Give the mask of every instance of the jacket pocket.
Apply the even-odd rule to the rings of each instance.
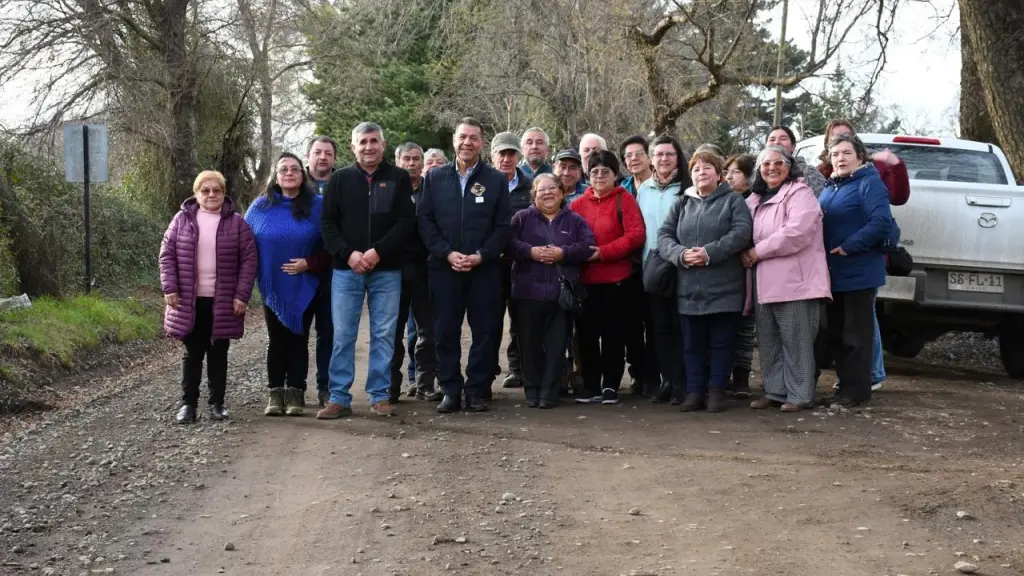
[[[377,182],[373,184],[373,188],[371,194],[371,214],[377,215],[380,214],[389,214],[392,212],[395,196],[397,192],[397,186],[395,182],[388,181],[386,182]]]

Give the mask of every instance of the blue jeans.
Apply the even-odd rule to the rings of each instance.
[[[716,313],[704,315],[681,315],[681,327],[683,346],[683,353],[686,376],[686,392],[704,394],[710,389],[725,389],[732,373],[736,334],[741,316],[739,313]]]
[[[366,390],[372,405],[389,398],[390,377],[390,363],[393,355],[401,293],[401,270],[386,270],[374,271],[367,274],[357,274],[353,271],[336,269],[333,273],[332,286],[332,316],[334,327],[334,343],[330,366],[330,402],[347,407],[351,405],[352,397],[350,389],[355,377],[355,351],[364,300],[368,303],[370,327],[370,341],[368,373],[366,381]]]
[[[415,350],[417,339],[416,329],[413,314],[410,312],[406,325],[406,350],[409,351]],[[408,356],[408,379],[411,384],[416,381],[416,367],[414,355],[411,351]]]
[[[877,317],[877,308],[874,308],[875,312],[873,316],[874,326],[873,342],[872,347],[872,371],[871,378],[872,384],[879,384],[887,378],[884,366],[883,355],[883,350],[880,333],[879,325]]]

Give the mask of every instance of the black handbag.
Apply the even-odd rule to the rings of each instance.
[[[562,310],[577,317],[582,314],[586,297],[586,291],[582,283],[577,280],[570,280],[564,276],[561,264],[557,262],[556,269],[558,276],[559,287],[558,304]],[[549,245],[554,246],[551,230],[550,222],[547,228]]]
[[[677,278],[676,267],[661,257],[657,250],[651,250],[648,254],[647,260],[643,266],[642,279],[645,292],[664,297],[670,297],[675,295]]]

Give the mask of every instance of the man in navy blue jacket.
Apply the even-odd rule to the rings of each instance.
[[[437,407],[442,414],[460,410],[463,392],[469,411],[487,410],[486,398],[496,373],[496,361],[502,333],[503,315],[499,259],[509,239],[511,215],[507,177],[499,171],[484,164],[480,154],[484,146],[483,127],[477,119],[462,118],[452,139],[456,157],[453,163],[429,171],[424,178],[417,213],[420,235],[430,254],[428,260],[428,277],[435,317],[436,377],[446,396]],[[467,312],[472,338],[464,380],[461,369],[461,327]]]

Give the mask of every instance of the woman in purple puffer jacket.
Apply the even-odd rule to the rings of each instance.
[[[223,420],[227,418],[224,400],[226,385],[228,347],[231,339],[240,339],[244,332],[244,317],[257,272],[257,249],[252,232],[240,214],[235,212],[232,200],[226,197],[226,180],[219,171],[203,171],[197,177],[193,185],[194,197],[185,201],[164,236],[160,252],[160,277],[166,304],[164,327],[169,336],[182,341],[185,349],[182,372],[182,401],[176,419],[179,424],[195,422],[204,355],[206,359],[209,391],[209,416],[211,420]]]
[[[584,219],[563,204],[563,193],[556,178],[550,174],[541,174],[534,180],[532,189],[533,205],[516,213],[511,220],[512,234],[507,252],[513,260],[511,297],[518,300],[518,328],[527,408],[553,408],[558,402],[559,389],[558,379],[564,376],[566,346],[571,319],[559,306],[560,275],[573,282],[578,280],[580,266],[594,254],[595,237]]]

